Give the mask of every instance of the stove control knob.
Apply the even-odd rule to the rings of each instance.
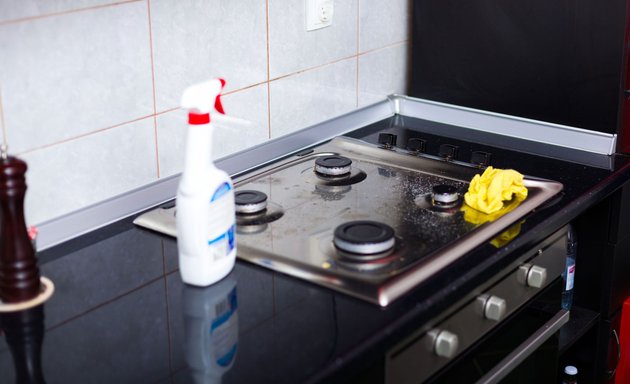
[[[471,157],[471,163],[478,166],[486,166],[490,165],[491,154],[487,152],[481,151],[473,151]]]
[[[438,156],[439,156],[447,160],[453,160],[457,158],[458,151],[458,147],[454,145],[446,144],[442,144],[439,148]]]
[[[451,358],[455,356],[457,352],[459,345],[459,339],[457,335],[453,333],[446,330],[432,329],[434,330],[429,331],[427,335],[431,344],[433,352],[438,356],[446,358]]]
[[[382,145],[386,148],[389,149],[393,148],[396,144],[397,140],[397,136],[393,134],[385,133],[380,133],[378,137],[378,143]]]
[[[547,272],[546,268],[539,266],[528,264],[522,264],[519,268],[517,272],[517,279],[520,283],[533,288],[542,288],[545,284],[547,280]]]
[[[425,152],[426,148],[426,140],[418,138],[410,138],[407,143],[407,149],[414,152],[421,153]]]
[[[483,317],[489,320],[499,321],[503,319],[507,311],[507,304],[505,300],[497,296],[491,295],[481,295],[477,297]]]

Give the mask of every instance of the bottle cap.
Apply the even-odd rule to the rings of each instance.
[[[565,366],[564,371],[565,374],[570,375],[572,376],[577,375],[578,371],[576,367],[574,366],[572,366],[568,365],[570,366]]]

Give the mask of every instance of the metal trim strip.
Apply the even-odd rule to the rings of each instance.
[[[609,155],[615,153],[617,134],[608,134],[574,127],[540,121],[501,114],[422,99],[399,95],[391,95],[390,99],[396,107],[395,112],[404,116],[419,118],[480,131],[569,148],[600,154]]]

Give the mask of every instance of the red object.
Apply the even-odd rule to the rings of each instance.
[[[630,383],[630,297],[624,303],[622,309],[620,329],[620,350],[621,348],[620,360],[617,369],[615,379],[615,384],[626,384]]]
[[[192,125],[199,125],[208,124],[211,120],[209,113],[199,114],[194,113],[190,112],[188,116],[188,123]],[[216,111],[222,114],[225,114],[223,106],[221,100],[221,94],[219,93],[216,97],[214,106]],[[219,78],[221,85],[221,89],[223,89],[226,83],[225,79]]]
[[[192,125],[199,125],[208,124],[210,121],[210,113],[202,114],[189,113],[188,116],[188,123]]]
[[[215,104],[215,109],[222,114],[225,114],[220,97],[221,97],[221,94],[220,94],[216,97]],[[222,89],[223,89],[226,83],[225,79],[219,78],[220,83],[221,81]]]
[[[38,232],[38,228],[34,226],[30,226],[28,229],[29,240],[33,241],[36,239]]]

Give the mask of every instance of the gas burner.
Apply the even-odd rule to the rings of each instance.
[[[319,157],[315,160],[315,165],[314,169],[317,174],[329,177],[331,176],[334,177],[349,175],[351,171],[352,160],[346,157],[334,155]]]
[[[307,183],[314,184],[316,193],[328,195],[333,194],[338,197],[349,191],[351,185],[361,182],[367,178],[367,173],[356,167],[352,166],[352,160],[346,157],[333,155],[318,157],[315,161],[314,169],[310,167],[303,170],[301,173]]]
[[[235,202],[237,233],[244,234],[253,234],[263,232],[268,226],[268,224],[280,218],[284,215],[283,209],[276,204],[267,201],[267,195],[262,192],[254,190],[243,190],[235,192]]]
[[[423,194],[414,199],[417,206],[432,212],[440,217],[447,218],[452,217],[459,212],[462,202],[457,187],[449,185],[441,184],[433,187],[431,193]]]
[[[351,259],[352,255],[339,250],[337,250],[339,256],[336,260],[335,263],[340,267],[347,270],[365,273],[373,272],[382,273],[387,271],[387,267],[394,265],[394,261],[400,259],[395,254],[391,255],[391,250],[383,254],[380,259],[372,260],[361,260],[357,261]]]
[[[335,229],[333,242],[338,251],[340,256],[355,262],[370,261],[381,259],[389,255],[394,250],[395,241],[394,230],[389,226],[383,223],[372,221],[363,220],[361,221],[352,221],[340,225]]]
[[[442,184],[441,185],[437,185],[432,188],[431,199],[432,197],[432,204],[437,207],[452,207],[458,204],[459,199],[459,195],[456,187],[448,185]]]
[[[252,190],[243,190],[235,192],[235,210],[237,214],[253,214],[261,212],[266,210],[267,206],[267,195],[263,192]]]

